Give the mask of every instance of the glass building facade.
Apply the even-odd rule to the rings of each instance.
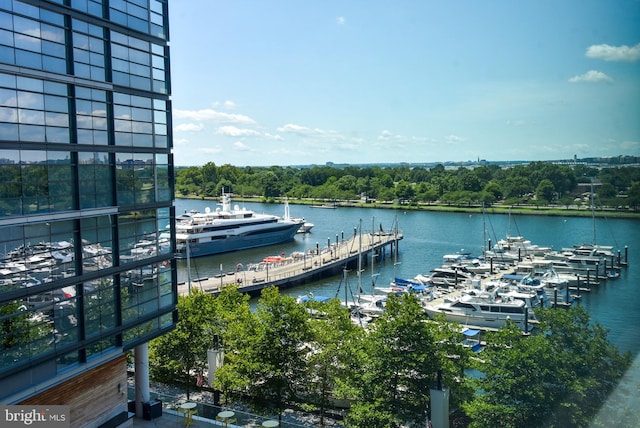
[[[10,404],[102,361],[107,361],[173,328],[176,321],[177,286],[173,249],[173,178],[167,0],[3,0],[0,4],[0,402]]]

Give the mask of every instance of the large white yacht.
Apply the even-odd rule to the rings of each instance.
[[[223,192],[220,206],[214,212],[208,208],[202,213],[194,211],[183,214],[176,218],[176,257],[180,258],[204,256],[277,244],[292,240],[304,221],[300,220],[267,214],[258,214],[251,210],[235,206],[232,210],[230,195]]]

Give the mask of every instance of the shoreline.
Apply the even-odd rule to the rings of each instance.
[[[592,213],[589,207],[585,206],[580,208],[569,208],[557,206],[545,206],[538,207],[526,205],[507,206],[496,204],[484,209],[489,214],[537,215],[548,216],[583,217],[613,218],[630,219],[640,219],[640,211],[610,209],[604,210],[597,210]],[[375,208],[382,209],[442,212],[456,212],[482,214],[484,208],[478,205],[460,206],[441,204],[403,204],[388,202],[368,202],[337,200],[299,199],[288,199],[289,205],[307,205],[330,204],[338,208]],[[284,198],[278,198],[266,201],[264,197],[246,197],[234,196],[233,201],[273,204],[279,204],[284,203]],[[184,199],[218,201],[220,197],[212,197],[189,195],[175,198]]]

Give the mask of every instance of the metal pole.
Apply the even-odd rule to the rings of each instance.
[[[187,238],[185,242],[186,242],[186,246],[187,264],[188,287],[188,293],[190,296],[191,292],[191,279],[190,258],[190,250],[189,239]]]

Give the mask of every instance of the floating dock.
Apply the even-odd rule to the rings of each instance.
[[[357,233],[354,229],[354,234],[349,238],[339,240],[337,235],[334,243],[327,241],[327,246],[321,248],[317,246],[287,257],[281,256],[275,256],[267,257],[261,262],[245,266],[238,264],[235,271],[220,274],[213,277],[193,279],[178,284],[178,292],[182,295],[188,295],[194,288],[213,294],[218,294],[226,285],[237,284],[240,292],[254,294],[258,294],[264,288],[270,286],[285,288],[315,281],[326,277],[340,274],[345,266],[357,268],[360,259],[361,266],[366,265],[370,254],[382,254],[389,246],[392,254],[398,251],[398,242],[403,239],[403,234],[399,231],[388,232],[380,231],[373,233]]]

